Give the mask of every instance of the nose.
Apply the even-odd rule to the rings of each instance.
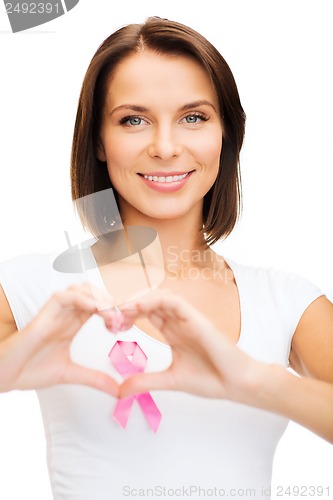
[[[151,142],[148,147],[148,153],[150,157],[154,158],[158,158],[166,160],[179,156],[182,152],[183,148],[179,141],[175,132],[171,127],[165,124],[158,127],[154,130]]]

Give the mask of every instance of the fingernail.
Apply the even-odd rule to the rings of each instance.
[[[117,332],[120,330],[123,322],[123,316],[118,314],[112,317],[110,321],[107,322],[107,328],[116,333]]]

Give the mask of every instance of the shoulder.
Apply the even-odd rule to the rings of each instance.
[[[1,262],[0,263],[0,273],[5,274],[32,271],[39,269],[47,268],[50,264],[52,268],[52,254],[25,254],[10,258]]]
[[[9,289],[12,287],[29,287],[31,284],[44,286],[51,281],[57,280],[58,277],[53,268],[53,264],[54,256],[51,254],[25,254],[0,262],[0,282],[4,289]]]
[[[0,263],[0,284],[4,294],[3,301],[9,304],[11,312],[19,329],[29,322],[56,290],[60,290],[65,288],[70,284],[78,279],[73,276],[63,273],[58,272],[53,268],[54,254],[26,254],[9,259]]]
[[[272,267],[257,267],[240,264],[230,259],[225,259],[232,270],[240,291],[243,295],[254,307],[263,311],[263,307],[267,307],[267,311],[275,310],[293,332],[301,316],[307,307],[320,296],[324,295],[321,289],[305,277],[295,272],[290,272]]]
[[[315,377],[333,383],[332,363],[333,347],[333,305],[331,301],[325,297],[321,297],[312,303],[305,311],[298,324],[293,338],[291,356],[291,363],[293,368],[300,374]]]
[[[232,270],[237,282],[237,278],[250,288],[258,290],[259,293],[262,288],[266,293],[268,290],[276,295],[281,294],[291,294],[300,295],[317,296],[322,295],[321,290],[312,282],[300,274],[279,269],[272,267],[259,267],[243,265],[228,258],[226,261]]]

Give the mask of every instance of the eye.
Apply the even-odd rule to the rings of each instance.
[[[120,120],[120,124],[125,125],[132,127],[138,126],[144,124],[142,123],[147,123],[144,119],[139,116],[133,115],[132,116],[128,116],[124,117]]]
[[[198,123],[202,121],[207,121],[208,119],[209,118],[205,115],[201,113],[191,113],[187,115],[181,120],[181,122],[185,122],[189,124],[194,124]]]

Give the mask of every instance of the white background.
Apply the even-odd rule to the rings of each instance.
[[[242,220],[230,238],[218,247],[219,251],[246,264],[272,266],[301,274],[320,286],[333,299],[332,237],[333,89],[332,55],[333,39],[331,2],[222,0],[206,1],[171,0],[162,2],[148,0],[121,2],[81,0],[68,14],[40,27],[12,35],[2,4],[0,18],[0,54],[1,58],[0,107],[1,146],[0,151],[0,261],[24,253],[63,250],[66,244],[63,231],[67,229],[72,212],[69,187],[69,159],[73,126],[81,83],[89,61],[100,43],[115,29],[130,22],[141,22],[151,14],[183,22],[198,30],[217,46],[230,65],[236,79],[247,118],[246,139],[241,158],[244,198],[244,211]],[[37,401],[33,392],[0,395],[0,500],[51,499],[45,462],[44,437]],[[333,498],[333,447],[292,422],[280,443],[276,455],[273,479],[273,499],[278,499],[276,485],[328,485]]]

